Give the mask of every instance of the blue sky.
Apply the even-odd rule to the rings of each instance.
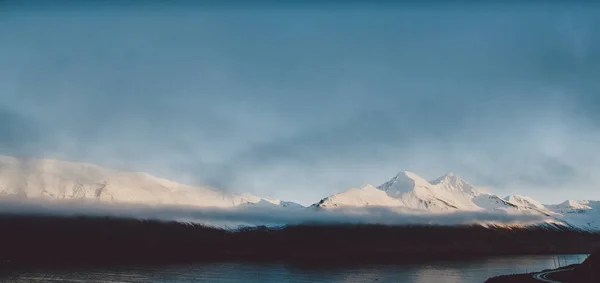
[[[600,111],[600,6],[580,4],[571,6],[433,5],[389,4],[385,6],[299,4],[246,6],[172,5],[120,6],[116,4],[44,6],[7,1],[0,14],[0,150],[6,154],[59,158],[147,172],[186,183],[209,184],[223,190],[254,193],[308,204],[336,192],[370,183],[378,185],[402,170],[413,171],[431,180],[451,170],[476,185],[491,187],[497,194],[522,193],[546,202],[585,198],[600,199]]]

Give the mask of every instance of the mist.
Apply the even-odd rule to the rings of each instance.
[[[401,170],[411,170],[431,180],[451,170],[478,186],[492,187],[492,194],[527,194],[545,203],[557,203],[567,199],[599,199],[600,139],[598,108],[600,104],[600,8],[593,3],[561,6],[512,5],[452,6],[439,10],[425,5],[356,6],[322,9],[314,5],[238,7],[233,8],[167,4],[123,7],[108,1],[103,5],[55,6],[7,4],[0,15],[0,148],[7,155],[54,158],[93,163],[118,169],[142,171],[183,183],[208,185],[229,192],[249,192],[266,197],[296,201],[306,205],[331,194],[367,184],[380,185]],[[163,209],[161,213],[204,218],[247,220],[239,212]],[[267,212],[247,212],[258,221],[285,223],[314,218],[309,214],[269,216]],[[466,217],[507,217],[495,215],[454,214],[443,220],[436,215],[431,221],[460,221]],[[341,213],[330,213],[327,221],[349,220]],[[413,221],[417,215],[395,220],[382,216],[377,221]]]
[[[400,210],[387,207],[365,207],[330,209],[324,211],[313,209],[290,209],[246,206],[226,209],[218,208],[203,208],[179,206],[155,206],[131,204],[100,203],[91,201],[71,200],[54,201],[30,199],[2,199],[0,203],[0,213],[7,215],[13,214],[22,215],[75,216],[115,217],[120,218],[143,219],[186,222],[226,228],[234,228],[244,226],[269,225],[274,226],[309,224],[373,224],[396,225],[471,225],[475,224],[488,225],[532,225],[539,224],[552,219],[540,215],[510,214],[499,212],[457,212],[440,214]]]

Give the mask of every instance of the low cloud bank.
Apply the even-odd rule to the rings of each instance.
[[[191,222],[214,226],[225,227],[244,225],[276,225],[313,224],[374,224],[397,225],[415,225],[420,224],[441,225],[496,224],[504,225],[511,224],[530,225],[542,223],[551,219],[540,215],[516,215],[499,212],[457,212],[441,214],[398,211],[391,208],[381,207],[338,209],[323,211],[314,210],[310,208],[302,209],[289,209],[277,207],[259,207],[247,206],[228,209],[175,206],[155,206],[131,204],[119,204],[82,201],[60,201],[9,199],[0,200],[0,213],[5,214],[35,215],[72,216],[104,216],[128,218]]]

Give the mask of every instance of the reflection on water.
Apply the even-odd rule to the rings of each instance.
[[[284,282],[343,282],[347,283],[364,282],[395,282],[418,283],[443,282],[452,283],[482,283],[488,278],[496,275],[537,271],[555,267],[555,256],[513,256],[511,257],[497,257],[475,260],[430,262],[425,264],[373,265],[323,267],[319,268],[282,263],[221,262],[157,267],[135,267],[86,269],[72,270],[46,270],[16,271],[6,274],[0,275],[0,282],[148,282],[271,282],[275,283]],[[581,262],[585,259],[585,255],[561,255],[561,265]]]

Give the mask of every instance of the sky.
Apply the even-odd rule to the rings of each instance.
[[[451,171],[477,186],[485,186],[501,196],[516,193],[530,196],[545,203],[557,203],[567,199],[600,199],[600,6],[591,2],[560,6],[546,4],[488,5],[395,2],[367,5],[357,0],[345,5],[326,2],[279,4],[267,1],[252,5],[234,1],[219,5],[163,1],[128,4],[113,2],[82,2],[0,1],[0,152],[8,155],[55,158],[93,163],[118,169],[142,171],[188,184],[201,184],[232,192],[249,192],[263,196],[310,204],[334,193],[368,184],[380,185],[404,169],[432,179]]]

